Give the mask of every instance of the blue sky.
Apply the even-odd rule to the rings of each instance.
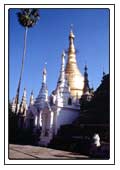
[[[27,100],[29,103],[29,97],[32,89],[34,92],[34,96],[37,97],[41,86],[42,76],[42,72],[45,62],[47,62],[47,82],[49,94],[55,89],[59,74],[60,67],[61,61],[61,57],[62,51],[68,49],[69,42],[68,38],[70,30],[70,25],[73,24],[73,31],[75,35],[75,39],[74,43],[77,50],[77,62],[80,70],[83,75],[84,71],[84,66],[87,62],[88,69],[88,73],[90,86],[93,84],[95,90],[98,87],[101,81],[102,77],[103,68],[106,73],[110,72],[109,71],[109,9],[52,9],[48,9],[40,9],[40,19],[34,27],[29,29],[28,33],[27,42],[27,48],[25,61],[25,65],[23,74],[21,87],[20,94],[20,99],[23,92],[24,86],[27,90]],[[21,60],[23,52],[23,43],[24,29],[18,22],[16,14],[19,9],[10,9],[9,12],[9,95],[11,100],[16,94],[21,65]]]

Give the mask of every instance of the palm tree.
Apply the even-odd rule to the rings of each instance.
[[[25,28],[24,39],[24,45],[23,52],[22,63],[21,67],[20,76],[17,89],[15,100],[16,106],[16,113],[17,111],[17,106],[19,102],[19,96],[21,83],[24,66],[24,64],[26,53],[26,44],[28,29],[33,27],[37,22],[39,18],[39,10],[37,9],[24,8],[22,9],[21,10],[21,11],[17,13],[19,23],[21,23],[19,24]]]

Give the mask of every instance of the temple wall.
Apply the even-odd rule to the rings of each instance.
[[[74,110],[70,108],[61,108],[61,110],[57,113],[57,117],[56,128],[59,129],[61,125],[70,124],[79,116],[80,112],[80,111],[76,109],[76,111],[74,108]]]

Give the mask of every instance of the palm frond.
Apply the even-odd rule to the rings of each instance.
[[[39,9],[35,9],[35,8],[32,9],[28,8],[24,8],[20,10],[21,11],[17,13],[18,19],[18,20],[21,26],[22,25],[24,27],[28,27],[29,28],[34,26],[40,17],[39,13]]]

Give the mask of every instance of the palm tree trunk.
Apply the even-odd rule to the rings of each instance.
[[[16,106],[16,114],[17,112],[17,107],[19,103],[19,96],[21,83],[23,71],[24,69],[24,64],[26,53],[26,43],[27,37],[28,27],[25,27],[24,40],[24,46],[23,53],[22,62],[21,69],[20,76],[17,89],[15,100]]]

